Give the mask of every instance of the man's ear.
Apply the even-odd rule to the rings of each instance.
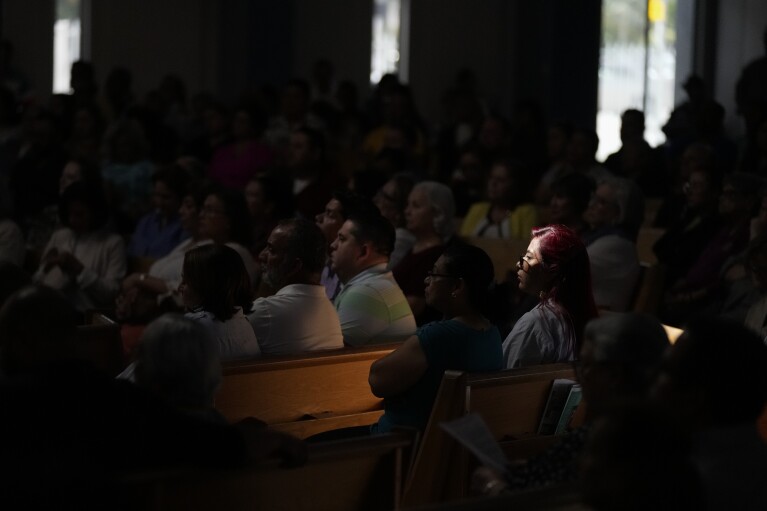
[[[359,245],[358,255],[358,259],[366,259],[371,253],[371,248],[369,244],[370,243],[363,243]]]

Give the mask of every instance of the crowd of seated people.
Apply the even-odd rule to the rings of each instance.
[[[250,441],[225,428],[210,405],[223,361],[348,349],[382,343],[400,344],[370,368],[370,392],[384,399],[384,417],[356,431],[377,434],[402,425],[423,430],[445,369],[481,372],[579,360],[604,370],[602,385],[628,385],[610,364],[623,362],[621,349],[602,346],[598,328],[629,335],[608,323],[588,323],[602,313],[631,311],[640,277],[638,235],[645,224],[666,230],[653,248],[665,272],[658,319],[683,328],[704,316],[733,318],[766,339],[765,213],[764,120],[754,122],[753,139],[739,160],[723,132],[721,107],[709,98],[698,98],[698,78],[687,80],[692,104],[677,110],[667,124],[668,144],[654,149],[643,139],[644,113],[628,109],[621,118],[622,149],[603,163],[597,160],[598,137],[592,129],[562,119],[546,127],[539,107],[524,101],[512,121],[487,109],[465,75],[451,94],[453,123],[433,138],[430,124],[420,116],[410,88],[392,75],[384,76],[366,106],[356,105],[357,92],[349,81],[317,98],[305,80],[291,79],[276,96],[264,89],[245,95],[236,105],[225,105],[207,92],[188,98],[182,81],[169,75],[158,88],[137,101],[128,69],[114,69],[98,98],[92,67],[81,61],[73,66],[73,93],[21,104],[9,91],[0,88],[0,157],[5,165],[0,172],[0,270],[6,306],[0,310],[0,323],[9,333],[0,340],[4,376],[67,362],[70,324],[55,316],[67,305],[81,324],[89,311],[99,309],[126,325],[140,325],[145,334],[127,348],[133,363],[122,376],[166,405],[179,424],[188,419],[219,422],[216,433],[229,447]],[[41,317],[62,322],[60,333],[28,334],[43,344],[35,354],[12,321],[31,295]],[[504,256],[517,264],[506,282],[495,282],[494,261],[472,241],[529,243],[525,252]],[[487,313],[501,283],[512,290],[515,309],[499,320]],[[583,368],[584,394],[598,406],[600,390],[590,384]],[[656,217],[644,219],[646,197],[662,203]],[[136,399],[112,381],[103,392]],[[184,336],[194,340],[185,353],[176,346]],[[54,385],[53,375],[44,377],[44,388]],[[75,391],[88,381],[67,382]],[[32,282],[44,286],[12,291]],[[196,374],[175,371],[178,363]]]

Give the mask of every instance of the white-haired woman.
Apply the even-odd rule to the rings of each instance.
[[[640,269],[636,245],[636,237],[644,216],[644,198],[637,184],[625,178],[611,177],[600,181],[584,214],[584,219],[592,230],[584,235],[584,239],[591,264],[592,284],[595,302],[598,308],[622,312],[630,308],[632,295],[639,276]]]
[[[439,313],[426,305],[423,292],[424,279],[444,250],[447,243],[453,236],[455,227],[454,220],[455,208],[452,190],[446,185],[432,181],[424,181],[415,185],[409,196],[405,214],[406,228],[416,237],[412,248],[394,268],[392,273],[407,298],[418,325],[441,318]]]

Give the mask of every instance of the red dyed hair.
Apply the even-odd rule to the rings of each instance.
[[[591,319],[597,317],[597,310],[593,296],[590,263],[585,246],[579,236],[571,229],[563,225],[555,224],[532,230],[532,237],[539,240],[540,261],[545,271],[554,276],[552,286],[547,293],[544,302],[553,302],[559,306],[554,309],[564,314],[572,322],[575,343],[574,352],[577,357],[582,341],[586,323]]]

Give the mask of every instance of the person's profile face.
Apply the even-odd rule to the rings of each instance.
[[[519,289],[527,294],[534,296],[538,296],[541,292],[545,290],[551,280],[551,276],[545,271],[540,259],[540,238],[533,238],[530,243],[525,253],[520,258],[517,264],[517,271],[518,285]]]
[[[425,281],[424,299],[428,305],[442,312],[445,312],[451,299],[454,299],[452,294],[455,289],[455,285],[457,277],[449,272],[447,268],[447,261],[444,256],[440,256],[432,268],[427,274]]]
[[[399,226],[403,213],[398,210],[396,197],[397,191],[396,183],[392,180],[390,180],[377,192],[373,199],[374,203],[379,210],[382,216],[395,226]]]
[[[199,228],[201,236],[221,242],[226,242],[229,238],[230,223],[225,210],[225,206],[222,200],[216,195],[209,195],[205,200],[199,215]]]
[[[421,188],[415,188],[409,195],[407,206],[405,210],[406,228],[418,236],[420,234],[427,234],[434,231],[434,211],[428,200],[426,191]]]
[[[354,225],[352,222],[347,220],[338,231],[337,237],[330,247],[330,254],[331,268],[338,274],[341,281],[346,282],[357,274],[357,259],[360,254],[360,245],[353,233]]]
[[[315,217],[316,224],[323,233],[328,243],[332,243],[336,238],[339,230],[345,221],[343,215],[343,205],[336,199],[331,199],[327,204],[324,211]]]
[[[185,308],[189,310],[193,310],[199,307],[202,302],[198,294],[183,278],[179,287],[179,291]]]
[[[487,198],[492,203],[502,201],[511,195],[512,189],[514,184],[510,169],[503,165],[494,165],[490,172],[487,185]]]
[[[263,277],[267,284],[274,289],[279,289],[287,274],[291,269],[293,262],[286,260],[288,249],[290,231],[286,228],[281,226],[277,226],[271,231],[266,245],[259,255]]]
[[[616,202],[615,192],[612,187],[606,184],[601,184],[595,191],[584,214],[584,220],[593,228],[603,227],[614,224],[618,217],[619,213],[618,206]]]
[[[59,183],[59,195],[63,194],[64,190],[69,187],[73,183],[82,180],[82,171],[80,165],[74,161],[70,161],[63,168]]]

